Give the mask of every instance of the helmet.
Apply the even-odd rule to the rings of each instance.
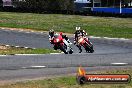
[[[50,32],[54,32],[54,30],[52,29],[50,30],[48,31]]]
[[[49,31],[49,35],[52,36],[54,35],[54,30],[52,29],[50,30]]]
[[[61,37],[62,36],[62,32],[60,32]]]
[[[80,27],[76,27],[76,31],[81,29],[80,28]]]

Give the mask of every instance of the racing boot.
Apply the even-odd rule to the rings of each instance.
[[[76,45],[79,49],[79,53],[83,52],[82,51],[81,46],[80,45]]]
[[[57,50],[57,47],[55,46],[53,46],[54,50]]]
[[[81,47],[79,50],[80,50],[79,53],[83,52],[82,51]]]

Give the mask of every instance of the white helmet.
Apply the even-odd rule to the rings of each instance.
[[[76,31],[81,29],[80,28],[80,27],[76,27]]]

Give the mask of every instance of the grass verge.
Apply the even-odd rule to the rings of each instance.
[[[56,51],[51,49],[30,49],[18,48],[4,47],[3,46],[1,50],[0,48],[0,54],[3,55],[17,54],[43,54],[56,53],[60,53],[60,51]]]
[[[128,84],[87,84],[82,86],[77,84],[76,82],[76,78],[73,76],[67,76],[69,77],[64,76],[66,77],[61,77],[50,79],[52,78],[43,80],[32,81],[24,82],[20,82],[13,84],[8,84],[7,86],[7,84],[0,86],[0,88],[132,88],[132,82],[131,82]],[[106,74],[130,74],[132,77],[132,69],[130,68],[126,69],[118,70],[107,71],[99,72],[95,72],[99,74],[105,73]]]
[[[124,18],[106,17],[100,17],[88,16],[70,15],[52,14],[43,14],[25,13],[18,13],[4,12],[0,12],[0,27],[4,27],[21,28],[25,28],[37,30],[47,31],[52,28],[56,30],[56,31],[60,31],[70,33],[74,33],[75,29],[76,26],[80,26],[87,31],[89,35],[105,37],[117,37],[122,38],[120,37],[127,38],[132,38],[132,18]]]

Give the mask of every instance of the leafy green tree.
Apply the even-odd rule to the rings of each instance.
[[[74,7],[74,0],[28,0],[22,1],[24,0],[18,1],[20,0],[16,1],[17,0],[13,1],[15,2],[17,7],[23,7],[21,8],[25,7],[24,8],[32,9],[34,11],[38,12],[47,11],[51,11],[55,12],[56,11],[73,11]]]

